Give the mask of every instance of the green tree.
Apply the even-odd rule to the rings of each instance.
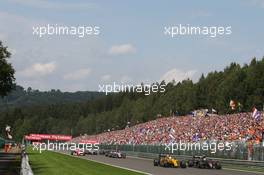
[[[7,59],[9,59],[11,55],[12,54],[8,51],[7,47],[3,46],[1,40],[0,42],[0,96],[2,97],[7,95],[15,86],[14,81],[15,83],[15,79],[14,75],[15,71],[10,63],[8,63]]]

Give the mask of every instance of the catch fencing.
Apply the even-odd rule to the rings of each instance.
[[[247,144],[242,142],[232,142],[231,150],[226,150],[220,151],[218,150],[214,153],[212,153],[212,150],[201,150],[203,149],[195,150],[179,150],[181,149],[176,150],[172,153],[170,150],[166,149],[166,145],[117,145],[101,144],[99,149],[115,150],[117,149],[125,152],[143,154],[143,153],[150,154],[170,154],[180,156],[206,155],[206,156],[214,158],[229,159],[243,160],[260,161],[264,161],[264,148],[262,144],[254,145],[253,145],[251,149],[249,149]]]

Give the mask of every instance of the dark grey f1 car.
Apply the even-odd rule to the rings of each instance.
[[[190,160],[188,160],[188,165],[189,167],[193,167],[207,169],[221,169],[222,167],[221,163],[218,161],[214,161],[216,160],[209,159],[205,156],[192,156],[194,157]]]
[[[115,158],[121,158],[125,159],[126,158],[126,154],[122,152],[118,151],[107,151],[106,153],[105,151],[105,155],[106,157]]]

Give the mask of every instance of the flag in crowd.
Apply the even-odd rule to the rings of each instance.
[[[5,129],[6,133],[6,137],[9,139],[12,139],[11,131],[11,127],[8,125],[7,124]]]
[[[256,107],[253,107],[253,112],[252,117],[257,121],[259,121],[261,116],[260,110],[259,112]]]

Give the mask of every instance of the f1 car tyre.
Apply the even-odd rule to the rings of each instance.
[[[180,162],[180,167],[182,168],[186,168],[187,167],[186,163],[187,162],[183,160],[183,161]]]
[[[215,163],[215,168],[217,169],[221,169],[222,167],[220,163],[218,162]]]
[[[205,168],[205,164],[204,163],[200,161],[199,163],[198,161],[198,168],[204,169]]]
[[[154,166],[158,166],[159,165],[158,160],[154,160],[153,162]]]
[[[191,159],[188,163],[189,168],[190,167],[193,167],[194,165],[194,163]]]

